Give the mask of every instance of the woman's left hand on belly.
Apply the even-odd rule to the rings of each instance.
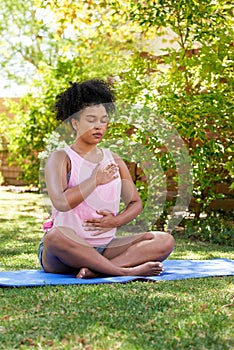
[[[108,211],[104,210],[99,210],[98,209],[97,214],[102,215],[102,217],[96,218],[91,218],[84,221],[83,226],[85,231],[95,231],[93,234],[94,236],[99,235],[106,232],[110,231],[111,229],[116,227],[115,222],[115,215],[112,213]]]

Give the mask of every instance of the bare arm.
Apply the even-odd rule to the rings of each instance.
[[[102,170],[98,164],[90,177],[77,186],[71,188],[67,188],[67,174],[70,167],[70,161],[66,153],[62,150],[59,150],[52,153],[48,159],[45,169],[45,177],[47,189],[48,193],[53,205],[57,210],[62,211],[67,211],[75,207],[81,203],[88,196],[92,193],[97,186],[108,183],[116,178],[116,169],[112,164]]]
[[[129,222],[134,219],[137,215],[141,213],[142,209],[142,202],[128,169],[125,163],[122,158],[115,154],[114,153],[114,158],[119,167],[120,176],[122,181],[122,185],[121,196],[126,206],[126,207],[123,212],[122,212],[115,217],[116,221],[116,227],[122,226],[123,225]]]

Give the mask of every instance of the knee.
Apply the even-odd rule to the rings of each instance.
[[[44,243],[45,247],[49,248],[52,252],[53,249],[63,249],[74,246],[74,245],[81,244],[85,246],[90,246],[87,242],[78,236],[72,229],[65,227],[56,227],[47,232],[45,236]]]
[[[56,244],[58,241],[58,239],[59,231],[55,229],[52,229],[46,233],[44,240],[44,246],[48,248],[56,246]]]
[[[165,246],[169,254],[173,251],[175,243],[174,237],[170,234],[169,233],[165,233]]]
[[[170,234],[166,232],[161,232],[158,237],[159,239],[160,250],[163,257],[164,256],[165,258],[170,255],[174,248],[174,237]]]

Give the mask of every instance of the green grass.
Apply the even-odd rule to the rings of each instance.
[[[136,282],[124,284],[63,286],[28,288],[1,288],[0,321],[0,349],[89,349],[127,349],[165,350],[178,349],[219,350],[232,349],[234,345],[233,323],[234,319],[233,308],[234,287],[233,277],[193,279],[179,281],[151,282]],[[17,193],[0,191],[0,217],[1,225],[0,248],[1,270],[27,269],[38,269],[39,265],[37,261],[37,247],[42,234],[41,226],[47,215],[44,209],[41,195],[34,193]],[[196,259],[227,258],[234,259],[234,253],[232,247],[188,241],[181,238],[176,240],[176,248],[171,258],[176,259]]]

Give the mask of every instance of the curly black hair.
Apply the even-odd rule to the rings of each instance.
[[[79,83],[70,83],[70,87],[56,97],[55,109],[56,115],[56,119],[64,121],[76,113],[88,106],[102,104],[104,104],[108,114],[115,110],[114,103],[115,100],[114,95],[110,88],[108,84],[102,80],[96,79],[92,79]]]

